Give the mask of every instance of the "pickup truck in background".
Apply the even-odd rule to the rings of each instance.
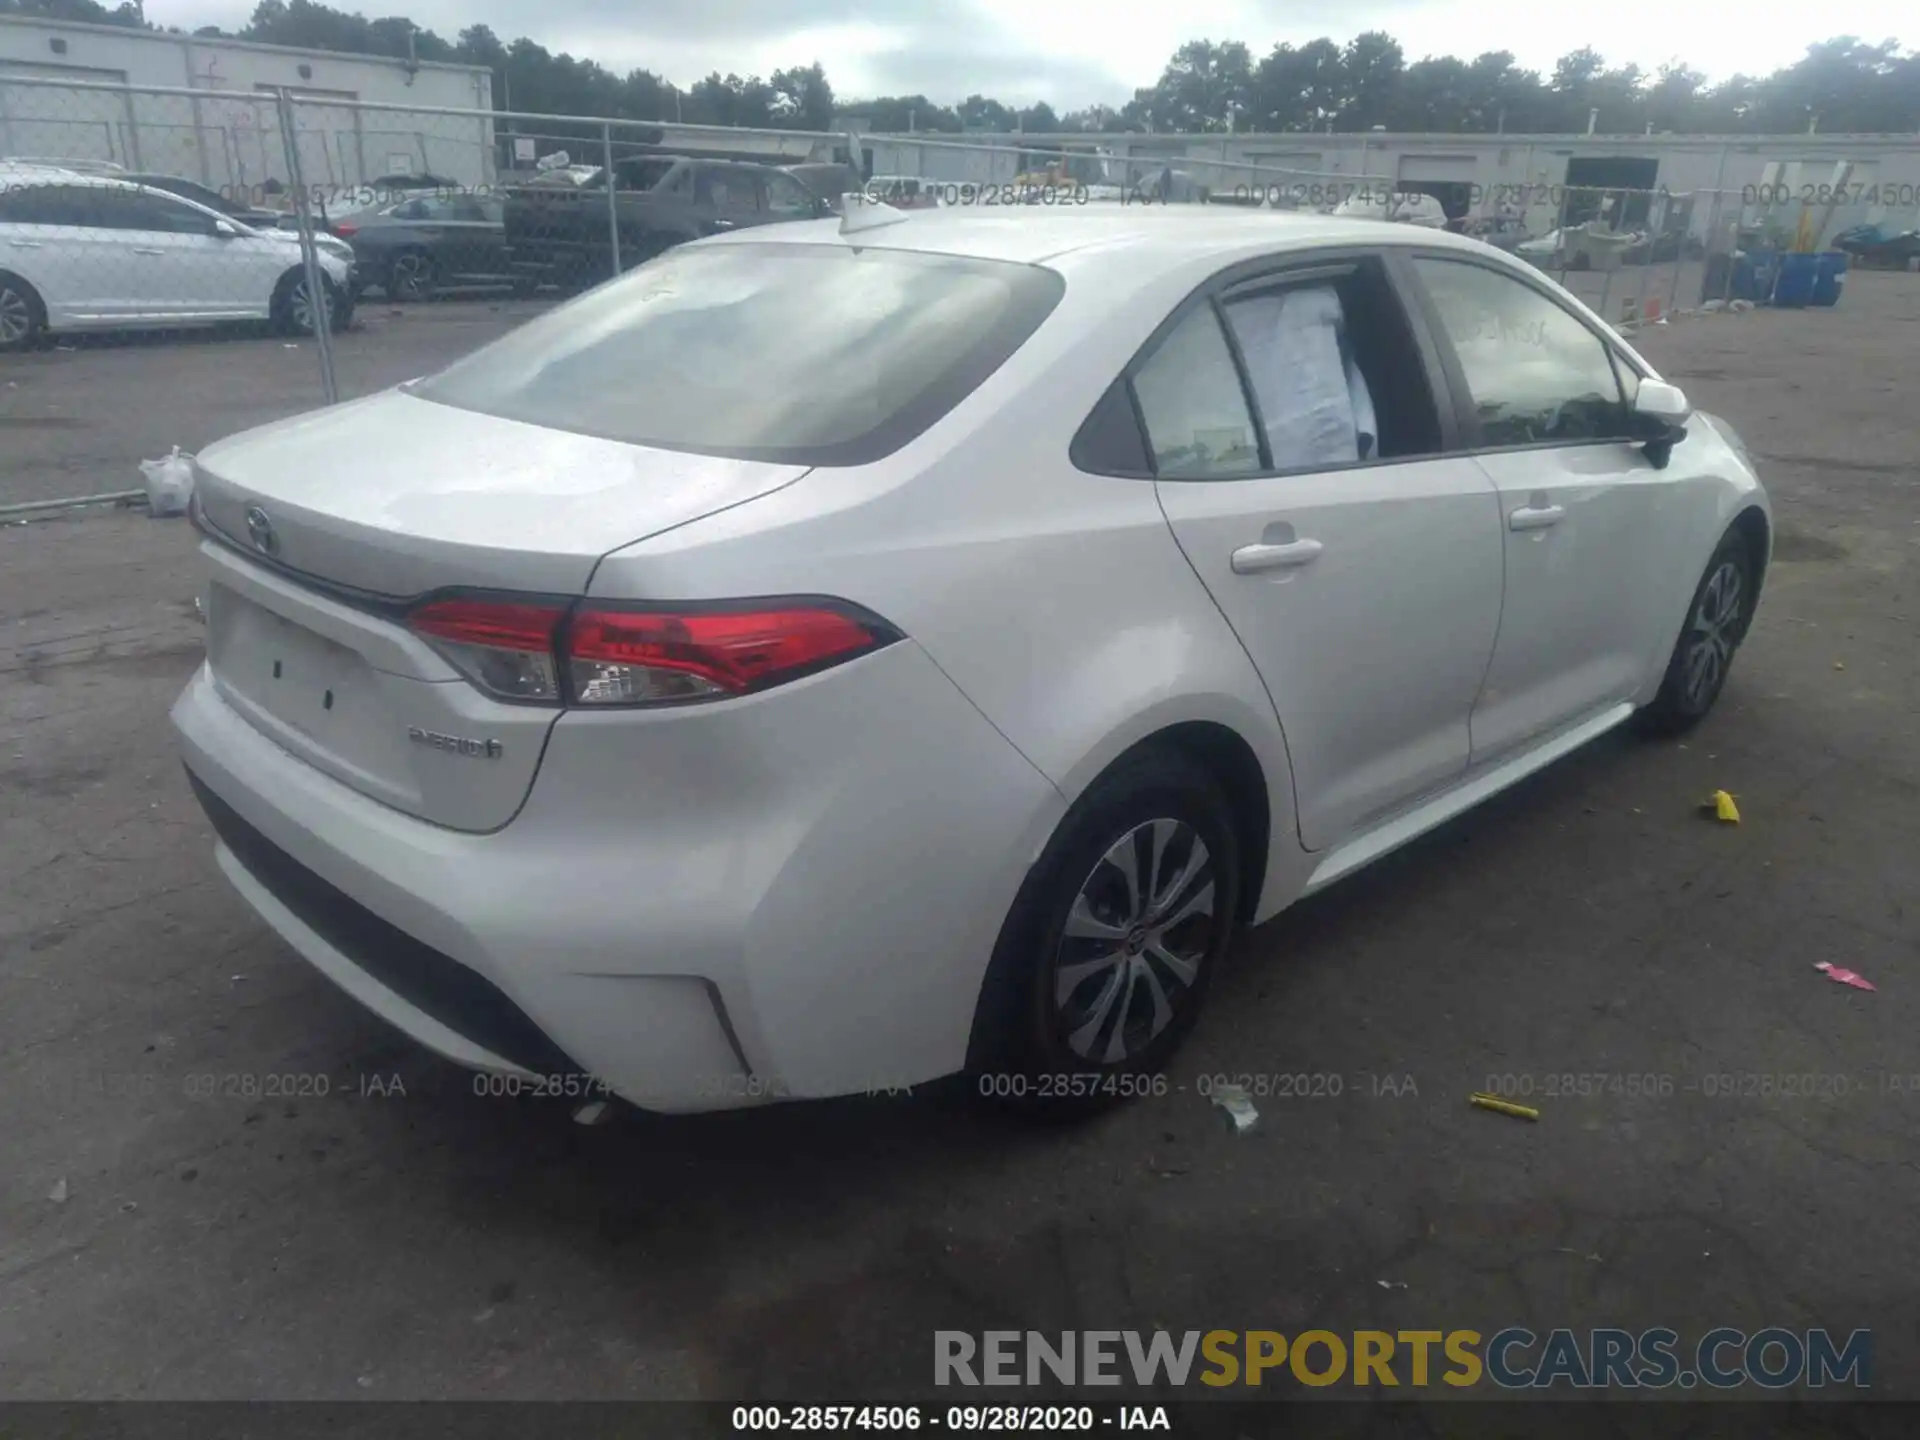
[[[620,270],[630,269],[673,246],[708,235],[754,225],[824,217],[832,213],[827,202],[793,176],[769,165],[665,156],[644,156],[615,161],[613,207],[618,218]],[[614,275],[605,169],[571,167],[506,190],[503,213],[506,260],[513,274],[524,284],[553,284],[565,289],[586,288]]]

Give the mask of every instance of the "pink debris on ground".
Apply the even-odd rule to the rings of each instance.
[[[1877,987],[1856,972],[1823,961],[1815,964],[1814,968],[1835,982],[1866,991],[1875,991]]]

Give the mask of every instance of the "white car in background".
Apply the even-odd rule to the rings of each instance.
[[[679,247],[416,383],[236,436],[200,451],[196,486],[209,656],[172,711],[193,786],[214,824],[219,867],[270,927],[336,984],[430,1048],[475,1069],[677,1112],[870,1091],[963,1072],[998,1096],[1082,1105],[1145,1092],[1194,1018],[1232,937],[1632,718],[1676,732],[1708,713],[1752,617],[1771,551],[1768,501],[1741,446],[1572,296],[1520,261],[1442,231],[1306,215],[1087,206],[1042,213],[854,208],[844,220],[757,227]]]
[[[1341,202],[1331,213],[1340,218],[1381,220],[1433,229],[1446,229],[1448,221],[1444,206],[1437,198],[1423,193],[1403,191],[1364,191]]]
[[[293,332],[312,332],[314,312],[297,235],[257,230],[183,197],[127,181],[35,164],[0,162],[0,353],[27,348],[42,332],[168,328],[268,319]],[[337,330],[350,318],[353,295],[353,251],[343,241],[324,235],[315,237],[326,288],[325,306]]]

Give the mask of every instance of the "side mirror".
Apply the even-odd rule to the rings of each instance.
[[[1656,468],[1664,468],[1674,445],[1686,435],[1691,408],[1683,392],[1675,385],[1644,378],[1638,386],[1633,406],[1633,427],[1636,437],[1644,444],[1647,455]]]
[[[218,220],[214,222],[213,232],[216,237],[224,239],[238,238],[241,232],[235,225],[226,220]]]

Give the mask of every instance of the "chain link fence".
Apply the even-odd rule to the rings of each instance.
[[[1392,219],[1467,232],[1552,274],[1624,333],[1706,304],[1767,303],[1780,279],[1778,253],[1807,248],[1869,212],[1844,186],[1828,206],[1795,205],[1782,186],[1692,190],[1404,183],[1362,168],[1348,171],[1262,162],[1209,137],[869,136],[380,104],[264,87],[254,92],[119,86],[0,75],[0,352],[113,346],[272,330],[312,356],[304,394],[289,389],[281,411],[350,396],[433,368],[524,318],[535,305],[603,281],[700,234],[836,212],[850,191],[907,205],[1060,207],[1186,204]],[[394,321],[430,299],[487,300],[486,309],[416,348]],[[218,384],[244,393],[257,384],[258,350],[214,344],[195,372],[231,365]],[[138,408],[148,393],[134,386],[124,404]]]

